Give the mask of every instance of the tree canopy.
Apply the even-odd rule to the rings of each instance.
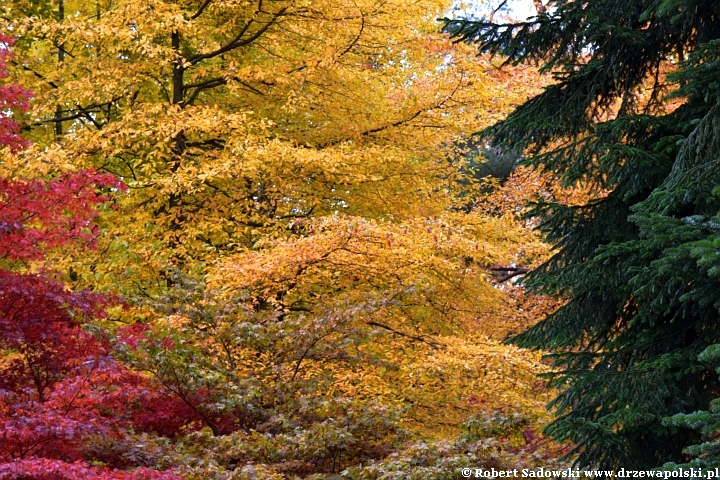
[[[8,66],[9,82],[34,91],[28,110],[11,114],[32,146],[1,150],[0,177],[41,190],[63,179],[99,175],[103,182],[89,183],[83,209],[50,197],[36,198],[56,221],[57,242],[36,243],[42,253],[20,267],[24,273],[51,272],[57,289],[104,300],[95,309],[79,311],[69,300],[57,312],[71,339],[92,350],[71,355],[73,369],[61,362],[49,387],[58,396],[69,382],[86,382],[88,418],[112,429],[54,439],[51,447],[3,459],[3,469],[32,478],[81,475],[124,479],[127,475],[208,479],[307,477],[318,476],[455,478],[458,466],[549,466],[560,447],[539,435],[549,392],[534,377],[547,369],[538,354],[499,343],[510,331],[521,331],[553,303],[504,283],[491,272],[509,277],[546,257],[546,248],[517,215],[526,195],[545,186],[535,175],[524,189],[516,175],[502,185],[476,180],[466,133],[492,124],[543,81],[521,68],[506,70],[437,32],[436,17],[446,5],[442,2],[362,1],[32,1],[1,2],[5,27],[17,37]],[[114,369],[105,376],[84,370],[89,355],[98,355]],[[26,409],[29,417],[54,406],[45,396]],[[1,358],[14,359],[21,342],[0,349]],[[67,247],[78,229],[85,236],[77,249]]]

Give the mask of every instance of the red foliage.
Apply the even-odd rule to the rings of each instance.
[[[171,472],[161,472],[145,468],[141,468],[131,472],[115,470],[105,468],[91,467],[84,462],[68,463],[56,460],[44,459],[14,461],[0,465],[0,478],[4,480],[24,480],[28,479],[39,480],[173,480],[183,478]]]
[[[194,412],[180,401],[166,394],[149,379],[129,370],[112,356],[109,343],[100,334],[92,335],[82,328],[94,319],[104,316],[108,298],[89,292],[73,292],[47,275],[24,273],[16,270],[29,260],[41,260],[47,248],[68,246],[73,242],[91,246],[96,234],[92,221],[97,207],[108,199],[98,189],[123,189],[115,176],[87,171],[60,176],[52,181],[0,179],[0,262],[0,313],[0,479],[161,479],[178,478],[174,473],[140,469],[131,472],[88,466],[88,439],[97,436],[121,440],[134,432],[153,432],[169,435],[177,434],[180,428],[196,420]],[[25,144],[17,135],[17,123],[0,112],[0,146],[16,150]],[[29,94],[17,86],[0,87],[0,111],[10,108],[25,108]],[[11,41],[0,34],[0,78],[3,74]],[[164,414],[152,416],[152,411],[160,411]]]
[[[28,260],[41,258],[46,249],[66,244],[72,240],[83,240],[91,242],[96,233],[96,227],[92,223],[92,218],[96,214],[94,207],[106,200],[105,196],[98,194],[96,187],[114,188],[120,190],[125,188],[114,176],[90,171],[68,174],[51,181],[29,180],[10,181],[6,179],[0,179],[0,258]]]

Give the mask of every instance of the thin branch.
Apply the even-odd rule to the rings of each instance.
[[[21,68],[26,71],[30,72],[36,77],[48,83],[51,87],[56,89],[59,88],[58,85],[53,82],[48,80],[41,74],[29,67],[15,60],[11,60],[12,64]]]
[[[81,111],[83,116],[84,117],[90,121],[98,130],[102,129],[102,124],[98,123],[92,116],[89,112],[76,105],[76,109]]]
[[[194,15],[190,17],[190,20],[194,20],[198,18],[212,1],[213,0],[205,0],[205,2],[201,5],[199,9]]]
[[[405,124],[410,122],[422,114],[431,110],[443,107],[455,94],[459,89],[463,83],[463,78],[461,77],[453,91],[438,103],[416,111],[411,115],[409,117],[401,119],[395,122],[366,130],[359,135],[364,136],[369,136],[376,133]],[[318,145],[318,148],[325,148],[342,143],[346,139],[337,139]]]
[[[490,15],[490,21],[492,21],[496,13],[501,10],[504,6],[506,6],[508,0],[503,0],[503,2],[495,9],[493,11]]]
[[[183,90],[186,90],[191,88],[195,89],[190,96],[185,105],[191,105],[195,100],[201,91],[218,86],[227,84],[227,80],[223,78],[215,78],[206,81],[195,84],[186,85]]]
[[[236,77],[232,77],[231,79],[235,82],[236,82],[247,88],[247,89],[256,94],[261,96],[265,96],[265,93],[257,89],[251,85],[243,81]]]
[[[361,37],[365,27],[365,17],[361,10],[361,23],[360,28],[355,38],[342,53],[339,54],[337,58],[341,57],[348,53],[357,43]]]
[[[81,112],[65,117],[53,118],[51,119],[38,121],[31,124],[33,126],[40,126],[45,124],[54,123],[61,121],[61,122],[75,120],[79,119],[85,116],[85,112]]]
[[[187,105],[192,104],[198,95],[203,90],[213,88],[219,86],[226,85],[232,81],[240,84],[249,90],[263,97],[265,94],[237,77],[223,78],[225,77],[216,77],[198,83],[190,84],[184,86],[184,90],[195,89],[186,103]]]
[[[211,79],[196,83],[187,84],[183,87],[186,89],[196,88],[200,89],[205,88],[211,88],[219,84],[223,84],[228,82],[224,77],[216,77]]]
[[[424,108],[423,110],[419,110],[412,114],[410,117],[402,119],[392,123],[373,128],[364,131],[359,135],[366,137],[379,132],[405,124],[413,120],[426,111]],[[346,140],[346,138],[342,138],[340,139],[332,140],[319,145],[318,144],[318,148],[325,148],[340,144]]]
[[[186,147],[189,148],[198,147],[209,146],[217,148],[225,148],[226,142],[221,139],[210,139],[201,141],[193,142],[186,142]]]
[[[373,326],[381,328],[391,332],[395,335],[399,336],[424,343],[435,349],[439,348],[441,346],[436,342],[423,338],[422,336],[418,336],[398,331],[387,325],[383,324],[373,321],[369,321],[365,323],[369,326]]]
[[[223,46],[212,52],[204,54],[197,54],[192,56],[187,59],[187,63],[194,65],[203,60],[213,58],[235,49],[239,47],[246,46],[250,44],[265,33],[286,11],[288,7],[284,7],[275,13],[270,20],[266,23],[254,33],[245,39],[243,37],[253,23],[256,23],[255,18],[262,10],[262,0],[258,3],[258,7],[252,18],[248,21],[235,38]]]
[[[494,272],[506,272],[506,273],[495,278],[496,282],[502,283],[516,276],[525,274],[529,272],[529,269],[524,267],[493,267],[489,269]]]
[[[310,350],[321,340],[326,337],[330,335],[330,333],[321,336],[312,341],[310,345],[306,349],[297,361],[294,368],[293,374],[290,381],[293,382],[295,379],[299,371],[302,362],[306,357]]]

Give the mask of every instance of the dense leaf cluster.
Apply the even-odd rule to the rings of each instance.
[[[136,430],[176,434],[179,428],[192,422],[192,412],[184,412],[181,404],[161,391],[147,379],[127,369],[113,357],[108,340],[83,329],[92,320],[105,317],[108,298],[87,291],[71,292],[39,263],[34,274],[28,267],[29,262],[40,262],[49,249],[71,246],[92,249],[97,232],[91,221],[107,198],[98,189],[125,190],[113,175],[84,171],[45,181],[0,178],[0,477],[12,479],[165,479],[178,478],[173,472],[159,472],[145,468],[131,472],[107,467],[135,467],[142,465],[114,452],[93,453],[93,443],[100,438],[125,438]],[[18,126],[9,115],[0,124],[0,145],[15,151],[26,143],[17,136]],[[177,421],[172,431],[145,413],[147,407],[175,411]],[[16,96],[19,88],[0,88],[0,101],[5,107],[25,108],[24,99]],[[104,463],[103,468],[93,468],[86,460]]]
[[[455,476],[458,465],[532,466],[545,463],[558,446],[535,433],[546,419],[542,406],[548,393],[534,375],[547,370],[538,354],[499,343],[510,330],[519,331],[546,304],[538,297],[525,296],[489,272],[517,273],[545,254],[545,248],[516,216],[516,198],[523,196],[510,178],[481,209],[482,185],[468,173],[474,168],[505,177],[513,170],[516,156],[494,149],[498,161],[472,165],[452,154],[467,132],[488,125],[537,82],[534,76],[502,74],[488,59],[476,60],[473,47],[451,43],[428,13],[447,8],[446,0],[357,0],[125,0],[118,2],[71,0],[0,0],[1,23],[17,37],[9,76],[34,91],[31,111],[13,113],[35,145],[18,152],[0,151],[0,177],[21,178],[35,201],[29,233],[13,237],[37,247],[32,269],[48,268],[74,292],[89,290],[124,297],[124,308],[111,305],[83,313],[69,301],[56,311],[65,334],[39,337],[37,348],[50,350],[42,369],[54,368],[45,401],[35,399],[27,374],[10,387],[21,398],[6,410],[35,420],[48,409],[72,431],[12,462],[15,476],[56,476],[62,460],[69,475],[146,475],[145,466],[195,479],[331,477],[341,472],[361,478]],[[84,189],[56,202],[51,192],[77,172],[110,172],[128,189],[97,183],[113,201],[84,196]],[[14,351],[30,345],[19,339],[0,358],[20,362]],[[458,437],[461,423],[474,416],[471,438]],[[87,348],[66,355],[55,343]],[[31,326],[53,317],[39,309]],[[56,238],[44,234],[47,221],[60,233]],[[93,240],[97,250],[72,247]],[[9,222],[22,217],[24,211],[8,212]],[[31,235],[46,235],[41,247]]]

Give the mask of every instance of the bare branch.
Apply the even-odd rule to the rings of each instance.
[[[195,89],[193,93],[190,96],[186,103],[187,105],[191,105],[196,99],[198,95],[201,91],[219,86],[226,85],[231,81],[236,82],[257,95],[264,96],[265,94],[251,85],[236,77],[225,78],[223,77],[217,77],[193,84],[184,85],[184,90]]]
[[[201,91],[218,86],[223,85],[227,83],[226,79],[222,77],[219,77],[211,79],[205,81],[193,84],[185,85],[183,90],[195,89],[190,96],[185,105],[191,105]]]
[[[204,54],[197,54],[188,58],[187,62],[194,65],[203,60],[215,57],[240,47],[248,45],[264,34],[286,11],[287,7],[282,8],[274,14],[270,20],[261,27],[254,33],[246,38],[243,38],[253,23],[257,23],[254,18],[262,11],[262,0],[258,4],[258,8],[250,19],[243,27],[236,37],[223,46],[212,52]]]
[[[339,58],[343,56],[349,52],[357,43],[361,37],[365,27],[365,17],[361,10],[361,23],[360,28],[355,38],[342,53],[339,54],[338,57]]]
[[[198,10],[194,15],[190,17],[190,20],[194,20],[198,18],[203,12],[208,5],[213,1],[211,0],[205,0]]]
[[[516,276],[525,274],[529,272],[529,269],[524,267],[493,267],[489,269],[494,272],[506,272],[503,274],[495,277],[495,282],[502,283]]]
[[[383,324],[374,321],[370,321],[365,323],[369,326],[373,326],[381,328],[389,331],[395,335],[399,336],[424,343],[430,346],[435,349],[439,348],[440,345],[436,342],[427,339],[423,337],[401,332],[387,325]]]
[[[36,77],[48,83],[51,87],[56,89],[59,88],[58,85],[53,82],[48,80],[41,74],[29,67],[15,60],[11,60],[12,64],[21,68],[26,71],[30,72]]]
[[[506,6],[508,0],[503,0],[503,2],[495,9],[493,11],[490,15],[490,21],[492,21],[496,13],[501,10],[504,6]]]

